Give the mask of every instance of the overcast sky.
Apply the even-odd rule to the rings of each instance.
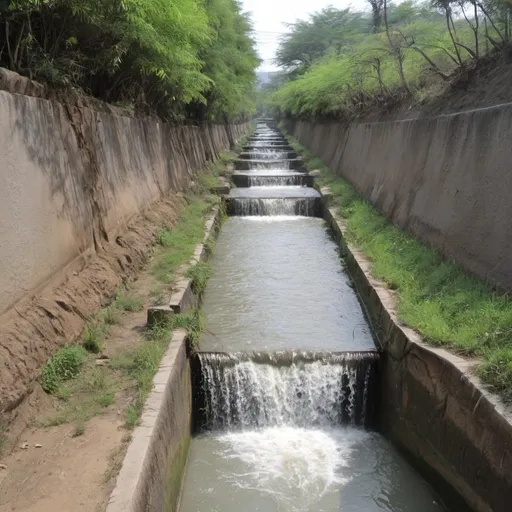
[[[351,6],[357,10],[366,9],[368,5],[365,0],[246,0],[242,0],[246,11],[251,13],[255,31],[255,38],[257,42],[260,56],[264,61],[260,69],[265,71],[277,69],[272,62],[277,48],[280,34],[287,30],[283,23],[292,23],[298,19],[306,19],[308,15],[330,5],[337,8],[344,8]]]

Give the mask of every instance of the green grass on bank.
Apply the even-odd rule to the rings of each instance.
[[[113,369],[122,371],[126,376],[132,379],[135,385],[135,397],[125,410],[125,426],[130,429],[137,425],[146,399],[152,389],[152,382],[171,339],[173,330],[179,328],[186,328],[192,343],[196,343],[202,327],[201,317],[197,310],[190,313],[173,315],[168,322],[154,325],[145,332],[145,341],[134,350],[124,352],[117,358],[112,361],[111,365]]]
[[[159,282],[151,288],[146,298],[136,294],[134,290],[118,288],[111,303],[88,319],[78,344],[61,348],[50,358],[42,369],[41,384],[46,391],[58,399],[58,408],[56,412],[36,422],[36,426],[54,426],[72,422],[75,426],[73,435],[83,435],[87,421],[115,402],[117,394],[133,386],[133,397],[125,410],[125,427],[132,428],[138,423],[145,400],[152,388],[152,380],[159,366],[162,357],[172,337],[172,330],[184,327],[193,346],[197,344],[202,328],[201,316],[198,311],[180,315],[174,315],[167,323],[154,326],[150,329],[143,331],[140,345],[134,349],[116,351],[105,363],[98,366],[98,357],[108,339],[111,326],[119,323],[123,315],[141,311],[145,301],[161,303],[169,293],[178,271],[182,265],[189,262],[197,244],[203,240],[205,221],[220,198],[208,192],[215,176],[211,168],[209,173],[197,174],[193,193],[186,197],[186,204],[174,226],[159,229],[156,241],[158,245],[150,270]],[[210,264],[201,262],[188,270],[187,274],[192,280],[196,292],[202,293],[211,274]],[[223,169],[227,164],[221,160],[217,165]]]
[[[159,281],[167,283],[171,282],[180,266],[191,258],[196,245],[202,241],[204,234],[204,227],[206,216],[211,210],[212,206],[218,202],[218,196],[206,195],[204,196],[190,196],[186,207],[180,216],[178,223],[171,228],[161,228],[157,235],[157,240],[163,249],[157,252],[151,267],[151,271]]]
[[[321,160],[314,157],[298,144],[294,143],[295,148],[302,152],[307,168],[322,170],[318,181],[319,185],[329,187],[333,195],[333,204],[347,223],[347,239],[363,251],[372,262],[372,274],[398,292],[397,312],[400,320],[417,330],[430,345],[445,347],[463,356],[477,356],[481,358],[478,368],[478,372],[483,381],[508,400],[512,399],[512,301],[509,295],[495,291],[491,285],[466,273],[458,263],[444,259],[438,252],[421,244],[415,239],[389,222],[347,182],[327,169]]]

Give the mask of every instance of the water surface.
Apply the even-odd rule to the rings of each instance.
[[[380,435],[349,427],[334,429],[312,429],[282,426],[256,430],[212,433],[195,438],[191,443],[187,473],[180,512],[419,512],[440,512],[446,509],[439,503],[437,496],[421,477],[404,461],[391,444]]]
[[[365,350],[375,348],[371,333],[349,279],[341,265],[337,248],[330,236],[326,224],[322,219],[293,216],[271,216],[267,217],[230,217],[221,229],[212,261],[213,273],[205,292],[203,310],[206,327],[200,344],[201,350],[212,351],[295,350]]]

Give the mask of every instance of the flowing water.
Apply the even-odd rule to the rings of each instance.
[[[206,328],[201,341],[201,348],[208,351],[277,350],[366,350],[375,348],[372,336],[348,276],[341,266],[338,252],[323,219],[282,215],[269,217],[231,217],[223,224],[212,260],[213,272],[204,295],[203,308]]]
[[[303,177],[302,173],[290,173],[290,175],[276,176],[249,176],[249,187],[272,187],[295,186],[301,186],[303,182]]]
[[[318,195],[313,189],[300,187],[302,181],[281,162],[261,161],[250,163],[249,178],[244,181],[250,188],[232,190],[227,206],[231,216],[222,226],[212,261],[213,273],[205,292],[203,306],[206,327],[199,345],[202,351],[191,358],[195,436],[191,443],[180,506],[181,512],[435,512],[447,510],[435,492],[382,435],[372,431],[378,394],[378,357],[369,326],[324,220],[319,218]],[[276,131],[259,124],[250,147],[288,144]]]

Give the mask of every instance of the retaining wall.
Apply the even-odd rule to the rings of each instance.
[[[323,196],[324,216],[332,229],[339,244],[347,266],[378,337],[381,348],[379,398],[379,428],[398,446],[411,456],[440,488],[447,487],[455,492],[476,512],[508,512],[512,499],[512,411],[494,395],[488,392],[474,374],[474,361],[465,360],[442,349],[427,346],[414,331],[400,324],[396,316],[394,295],[380,282],[372,278],[370,264],[363,254],[344,240],[345,224],[328,205],[328,197]],[[455,498],[450,510],[463,511],[467,508]]]
[[[510,167],[512,156],[512,104],[498,106],[436,117],[384,122],[344,124],[337,122],[314,122],[286,121],[286,130],[326,163],[333,170],[348,180],[391,221],[414,234],[427,244],[432,244],[446,256],[455,259],[470,271],[505,289],[512,289],[512,261],[510,257],[512,249],[512,174]]]
[[[161,198],[169,191],[180,191],[189,184],[191,171],[203,167],[206,161],[216,157],[247,129],[247,124],[233,125],[174,126],[149,119],[139,119],[97,111],[86,106],[68,105],[55,101],[0,91],[0,258],[2,270],[0,274],[0,315],[25,296],[36,291],[63,268],[80,259],[109,240],[113,240],[129,219],[149,206],[151,202]]]

